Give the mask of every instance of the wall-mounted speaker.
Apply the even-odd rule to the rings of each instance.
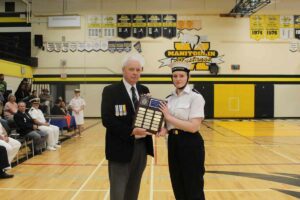
[[[214,75],[217,75],[219,71],[219,66],[215,63],[210,63],[209,68],[210,73]]]
[[[43,47],[43,35],[34,35],[34,42],[35,46],[40,48]]]

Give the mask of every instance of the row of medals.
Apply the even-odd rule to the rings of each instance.
[[[148,130],[157,131],[159,130],[159,125],[162,118],[162,112],[149,109],[148,109],[141,107],[139,107],[135,123],[135,126],[138,127],[144,128]]]

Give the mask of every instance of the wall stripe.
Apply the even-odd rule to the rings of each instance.
[[[222,83],[283,83],[287,83],[300,84],[300,76],[290,75],[274,76],[272,77],[268,75],[266,76],[248,75],[242,76],[244,75],[236,76],[235,75],[229,76],[226,75],[220,76],[193,75],[190,80],[191,83],[203,82]],[[68,75],[67,78],[62,78],[61,79],[59,75],[55,75],[34,75],[33,81],[37,83],[50,83],[67,82],[90,83],[105,83],[116,82],[121,80],[122,76],[121,74],[115,75],[103,75],[105,74],[99,75]],[[154,75],[149,74],[145,75],[142,75],[140,81],[146,83],[170,83],[171,80],[170,75]]]
[[[16,77],[25,78],[32,78],[33,76],[33,72],[32,67],[26,65],[18,64],[20,63],[15,63],[3,60],[0,59],[0,70],[4,75]]]

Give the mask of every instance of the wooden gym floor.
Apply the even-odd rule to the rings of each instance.
[[[232,120],[206,120],[201,128],[201,132],[205,140],[206,158],[205,191],[207,200],[222,200],[226,199],[233,200],[290,200],[300,198],[300,120],[244,120],[240,121]],[[28,160],[13,168],[10,172],[16,176],[12,179],[0,180],[0,200],[14,199],[29,200],[76,200],[90,200],[109,199],[109,184],[107,172],[107,164],[104,153],[104,144],[105,130],[99,120],[87,120],[85,126],[89,128],[84,132],[84,138],[73,138],[66,141],[62,144],[62,148],[55,152],[45,152]],[[164,138],[154,138],[156,158],[148,158],[148,164],[143,176],[139,200],[167,200],[174,199],[168,172],[166,142]]]

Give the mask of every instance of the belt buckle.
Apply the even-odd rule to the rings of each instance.
[[[174,131],[175,135],[178,135],[179,131],[178,133],[178,130],[176,130]]]

